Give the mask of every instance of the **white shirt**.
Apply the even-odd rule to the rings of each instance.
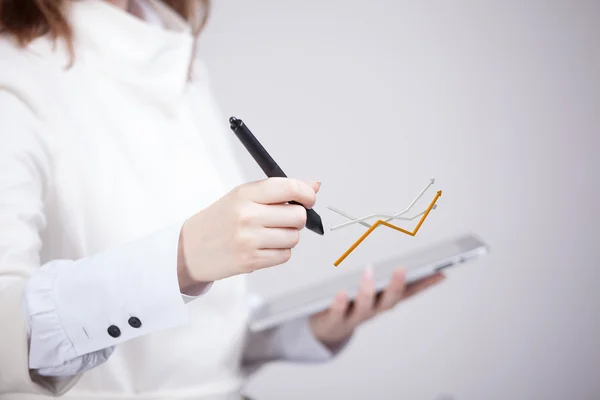
[[[207,206],[244,181],[230,147],[233,134],[216,106],[203,63],[195,59],[191,83],[187,79],[194,41],[187,24],[159,1],[148,2],[165,27],[149,24],[101,0],[73,1],[70,18],[75,32],[75,60],[71,69],[64,69],[69,57],[61,44],[55,49],[46,38],[36,40],[26,51],[17,48],[5,38],[0,39],[0,315],[16,315],[11,305],[17,284],[24,282],[22,310],[30,343],[28,365],[36,375],[69,377],[73,386],[64,396],[74,398],[205,399],[236,398],[248,373],[265,362],[278,359],[315,362],[328,360],[334,355],[313,337],[305,319],[259,335],[247,331],[248,293],[244,275],[218,281],[198,298],[187,298],[179,293],[176,270],[178,234],[183,220]],[[0,394],[12,399],[49,399],[49,393],[38,385],[24,386],[13,370],[16,361],[4,356],[0,359]],[[14,341],[22,338],[13,332]]]

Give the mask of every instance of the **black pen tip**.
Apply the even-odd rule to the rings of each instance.
[[[234,129],[238,127],[242,124],[242,121],[238,119],[237,118],[232,116],[232,117],[229,118],[230,126],[233,130]]]
[[[319,234],[320,235],[324,235],[324,229],[322,224],[318,224],[320,225],[313,230],[314,232]]]
[[[307,217],[306,228],[320,235],[324,235],[324,230],[321,218],[313,209],[307,211],[308,213]]]

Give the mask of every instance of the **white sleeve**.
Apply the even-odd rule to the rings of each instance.
[[[186,324],[188,320],[184,299],[179,291],[176,268],[179,224],[126,245],[81,260],[54,260],[41,266],[39,254],[42,244],[39,233],[46,226],[43,199],[51,179],[49,154],[42,134],[43,128],[29,108],[13,94],[0,90],[0,300],[0,308],[15,303],[7,301],[16,281],[26,281],[22,297],[22,313],[29,336],[29,368],[36,370],[42,375],[55,375],[68,376],[80,373],[106,361],[117,344],[152,332]],[[10,376],[11,361],[0,359],[0,375]],[[17,315],[18,310],[9,310],[8,315]],[[3,321],[10,325],[21,321]]]
[[[39,370],[40,375],[53,376],[68,376],[77,374],[99,365],[106,361],[117,344],[153,332],[183,325],[188,322],[188,314],[178,286],[176,267],[179,224],[134,242],[79,260],[55,260],[44,265],[31,276],[26,286],[24,296],[24,310],[30,335],[30,368]]]

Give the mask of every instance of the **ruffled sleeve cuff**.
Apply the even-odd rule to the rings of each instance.
[[[52,265],[45,265],[30,277],[27,287],[26,296],[24,296],[24,310],[27,317],[27,324],[30,341],[30,368],[35,369],[50,365],[62,364],[67,360],[71,360],[77,357],[74,347],[67,335],[60,321],[56,308],[54,297],[54,288],[58,272],[56,263]],[[34,327],[36,334],[31,334]],[[43,335],[37,335],[38,332],[43,332]],[[53,349],[51,352],[46,349]]]
[[[106,361],[118,344],[146,334],[188,324],[189,318],[188,312],[179,289],[176,266],[177,262],[177,251],[180,228],[178,224],[135,241],[76,261],[66,260],[55,260],[44,265],[31,276],[25,288],[23,301],[30,341],[29,368],[37,370],[42,375],[56,376],[73,375],[94,367]],[[209,284],[201,292],[210,289]]]

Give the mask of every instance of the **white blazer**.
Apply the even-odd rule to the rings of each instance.
[[[147,2],[165,26],[153,25],[100,0],[73,1],[70,16],[75,35],[75,61],[68,70],[68,53],[60,41],[55,48],[47,38],[38,39],[26,49],[19,49],[4,37],[0,39],[0,319],[2,326],[0,345],[0,399],[21,400],[45,399],[57,395],[80,399],[237,399],[245,378],[254,368],[274,359],[320,362],[335,356],[313,337],[305,319],[256,336],[247,333],[248,295],[243,275],[216,282],[196,299],[180,295],[176,275],[176,254],[179,230],[184,219],[207,206],[244,181],[232,153],[227,120],[217,109],[202,61],[192,59],[194,40],[187,24],[159,0]],[[188,68],[193,60],[192,81],[188,80]]]

